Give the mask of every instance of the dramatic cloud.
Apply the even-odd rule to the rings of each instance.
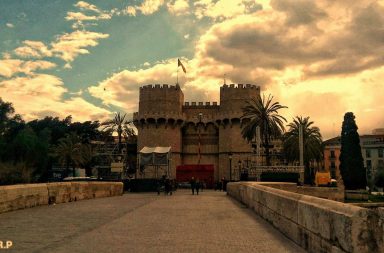
[[[63,93],[71,96],[57,77],[34,73],[39,70],[47,70],[55,66],[52,62],[13,59],[15,55],[25,58],[59,57],[65,61],[64,68],[71,68],[71,63],[80,55],[90,53],[89,48],[97,46],[100,40],[110,37],[106,32],[88,31],[83,27],[111,18],[116,15],[151,15],[160,11],[167,11],[172,16],[168,21],[178,23],[174,28],[179,34],[178,43],[184,43],[186,47],[165,57],[187,54],[182,60],[187,69],[187,73],[179,72],[179,81],[187,101],[217,101],[219,97],[219,87],[224,83],[253,83],[261,86],[263,93],[272,93],[277,101],[289,107],[283,114],[290,120],[296,115],[309,116],[328,138],[339,133],[343,116],[346,111],[354,111],[361,132],[368,133],[372,129],[384,124],[382,101],[384,72],[384,42],[384,2],[372,0],[348,1],[317,0],[196,0],[143,0],[122,9],[118,8],[105,11],[90,3],[79,0],[67,13],[66,20],[73,22],[75,31],[59,35],[51,43],[26,40],[10,54],[0,60],[0,76],[10,80],[0,81],[0,92],[20,94],[17,101],[23,101],[22,96],[29,98],[36,112],[23,107],[30,117],[49,114],[53,109],[37,109],[38,100],[17,89],[9,90],[14,86],[32,93],[38,81],[50,85],[52,90],[42,92],[53,93],[51,101],[42,105],[48,108],[58,108],[66,114],[75,114],[86,118],[87,111],[101,116],[108,111],[97,107],[78,97],[63,101]],[[105,106],[117,106],[128,112],[137,111],[139,86],[160,83],[175,84],[177,76],[177,58],[155,62],[133,63],[143,68],[138,70],[128,69],[112,75],[88,88],[89,93],[103,102]],[[15,102],[21,108],[25,105],[21,102]],[[81,108],[76,114],[76,107]]]
[[[240,16],[214,25],[208,32],[201,37],[200,42],[202,58],[211,58],[217,62],[233,65],[237,69],[261,68],[270,71],[284,71],[289,68],[301,68],[303,77],[307,78],[353,73],[383,65],[384,59],[381,54],[384,50],[384,44],[381,40],[384,36],[384,8],[376,3],[361,6],[361,8],[353,8],[347,19],[342,21],[338,26],[333,26],[340,18],[336,19],[332,11],[311,1],[302,1],[305,12],[297,10],[296,1],[272,1],[271,5],[274,9],[260,11],[253,15]],[[330,25],[334,29],[329,29]]]
[[[66,20],[71,21],[75,21],[72,27],[75,29],[77,29],[85,26],[84,21],[108,20],[112,18],[112,12],[109,12],[103,11],[96,7],[96,6],[83,1],[79,1],[76,5],[73,5],[81,10],[81,12],[73,12],[71,11],[67,12],[67,16],[65,18]],[[90,12],[93,14],[87,14],[83,12]]]
[[[58,36],[55,42],[51,43],[52,47],[52,51],[57,56],[63,59],[64,61],[69,62],[73,61],[78,55],[83,54],[87,54],[90,52],[85,48],[90,47],[94,47],[98,45],[98,40],[110,37],[108,34],[98,33],[99,32],[82,31],[78,30],[71,33],[66,33],[62,35]]]
[[[57,36],[55,41],[51,43],[49,49],[43,42],[37,41],[31,41],[29,40],[23,41],[23,46],[19,47],[14,50],[15,54],[21,57],[28,58],[39,58],[55,56],[60,58],[67,62],[64,68],[70,68],[70,63],[79,55],[83,54],[87,54],[90,52],[85,48],[89,47],[93,47],[97,46],[100,39],[108,38],[110,35],[101,33],[82,30],[78,30],[71,33],[67,33]],[[9,65],[16,65],[19,60],[14,60],[12,61],[4,62],[1,69],[9,68]],[[49,65],[50,67],[53,65]]]
[[[253,12],[257,10],[261,9],[261,5],[257,3],[253,0],[220,0],[215,2],[211,0],[200,0],[194,2],[195,12],[196,18],[200,19],[204,17],[209,17],[214,19],[218,19],[231,18],[239,15]]]
[[[83,14],[85,13],[79,12],[68,12],[66,17],[66,21],[67,20],[84,21],[109,19],[111,19],[111,15],[107,14],[102,14],[98,16],[90,16]]]
[[[0,81],[0,92],[3,100],[12,102],[17,112],[23,115],[24,120],[30,120],[47,116],[54,116],[65,117],[69,115],[73,115],[74,119],[84,121],[84,120],[95,119],[101,120],[107,118],[111,112],[89,103],[83,99],[78,97],[72,98],[64,101],[62,95],[68,90],[63,85],[62,80],[56,76],[44,74],[32,74],[34,75],[23,77],[17,77],[3,81]]]
[[[2,76],[8,78],[20,73],[24,74],[29,75],[33,74],[33,71],[40,69],[40,70],[49,69],[50,69],[56,66],[57,65],[51,62],[38,60],[39,61],[25,61],[17,59],[2,59],[4,60],[0,60],[0,76]]]
[[[139,87],[150,84],[162,84],[175,85],[177,78],[177,73],[175,69],[177,66],[177,59],[170,59],[156,63],[152,67],[145,69],[141,69],[134,71],[125,70],[113,75],[109,78],[101,82],[96,86],[91,86],[89,89],[90,94],[98,98],[102,99],[104,104],[117,106],[128,112],[135,112],[138,108]],[[188,101],[197,101],[213,99],[217,101],[218,98],[215,93],[213,97],[209,97],[211,94],[209,86],[206,85],[196,86],[187,81],[194,78],[194,74],[189,73],[189,64],[186,59],[182,59],[183,63],[187,69],[187,75],[184,74],[182,70],[180,70],[178,76],[179,84],[185,92],[185,99]]]
[[[33,41],[27,40],[22,42],[24,45],[15,49],[14,51],[18,56],[27,58],[31,57],[36,58],[48,57],[52,56],[52,53],[43,42],[39,41]]]
[[[177,0],[169,2],[167,4],[168,11],[172,14],[177,16],[182,15],[189,13],[190,6],[189,5],[189,1],[187,0]]]
[[[83,10],[88,10],[93,11],[97,13],[101,13],[101,11],[94,5],[88,3],[84,1],[80,1],[76,3],[75,6]]]
[[[159,63],[148,69],[142,69],[135,71],[131,71],[125,70],[121,72],[114,74],[109,78],[101,82],[96,86],[90,87],[89,90],[90,94],[98,98],[102,99],[104,104],[117,106],[123,108],[128,111],[132,112],[137,109],[137,103],[139,88],[142,84],[153,84],[161,82],[164,83],[175,83],[176,77],[175,67],[178,62],[175,60],[170,60]]]
[[[351,111],[355,114],[360,133],[370,133],[373,129],[384,125],[384,106],[380,102],[384,93],[384,86],[380,84],[383,77],[384,79],[384,67],[375,69],[346,77],[341,77],[337,76],[325,79],[298,81],[293,85],[278,85],[270,86],[265,92],[274,94],[279,102],[289,107],[284,113],[288,120],[297,115],[310,116],[320,128],[323,135],[327,138],[340,134],[343,117],[346,112]]]
[[[382,2],[364,0],[358,3],[347,1],[272,0],[269,4],[262,0],[263,9],[252,1],[214,1],[204,0],[193,2],[196,18],[209,17],[217,21],[197,40],[194,56],[190,59],[184,59],[188,75],[180,75],[180,82],[185,92],[186,100],[211,101],[218,100],[219,87],[226,79],[226,83],[253,83],[261,86],[262,92],[274,94],[276,100],[290,107],[283,113],[289,121],[296,115],[310,116],[320,128],[326,138],[339,133],[344,112],[354,111],[362,133],[369,133],[372,129],[384,124],[383,108],[380,104],[381,99],[379,94],[384,94],[384,89],[381,84],[383,78],[384,24],[384,7]],[[156,83],[175,83],[175,64],[173,59],[168,61],[155,64],[144,70],[132,71],[126,70],[118,73],[89,89],[91,94],[103,100],[105,104],[117,105],[130,111],[136,110],[138,99],[138,86]],[[172,5],[168,1],[167,8]]]
[[[136,7],[137,10],[142,11],[140,12],[144,15],[150,15],[154,13],[159,10],[160,7],[164,4],[164,0],[144,0],[141,5]]]

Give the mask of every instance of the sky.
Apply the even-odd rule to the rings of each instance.
[[[274,100],[288,107],[280,112],[290,123],[295,116],[309,117],[319,127],[324,139],[340,135],[344,113],[351,111],[355,114],[360,134],[369,134],[373,129],[384,127],[384,0],[367,1],[331,0],[130,0],[87,1],[56,0],[0,0],[0,96],[4,101],[12,102],[16,111],[27,121],[48,116],[56,116],[63,118],[70,115],[77,121],[109,119],[115,111],[126,112],[130,118],[138,108],[139,87],[148,84],[176,84],[177,59],[180,58],[188,73],[179,72],[179,81],[187,101],[219,101],[219,88],[224,82],[224,75],[226,83],[251,83],[260,86],[262,94],[273,94]]]

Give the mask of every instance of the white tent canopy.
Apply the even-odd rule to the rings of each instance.
[[[157,146],[159,147],[143,147],[139,153],[139,162],[140,166],[143,165],[150,165],[154,166],[165,165],[169,166],[170,153],[171,147],[161,147]]]
[[[159,147],[143,147],[140,152],[140,154],[153,154],[151,153],[164,154],[169,153],[171,149],[171,147],[163,147],[157,146]]]
[[[158,171],[160,167],[166,167],[166,173],[169,177],[170,175],[170,163],[171,147],[161,147],[159,146],[155,147],[144,147],[140,150],[138,160],[139,158],[139,167],[142,172],[144,172],[146,166],[154,167],[155,171],[155,177],[158,178]]]

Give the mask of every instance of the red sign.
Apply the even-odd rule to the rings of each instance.
[[[214,165],[210,164],[204,164],[198,165],[194,164],[196,165],[181,165],[177,166],[176,171],[176,178],[177,182],[188,182],[190,181],[192,177],[199,180],[202,184],[204,182],[207,188],[213,188],[214,180]]]

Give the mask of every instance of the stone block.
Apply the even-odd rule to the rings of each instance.
[[[30,184],[26,185],[22,185],[0,186],[0,213],[9,211],[42,205],[48,204],[48,192],[46,184]]]
[[[311,232],[318,235],[323,238],[330,241],[334,245],[336,245],[345,251],[349,252],[366,252],[359,246],[361,239],[361,233],[364,229],[366,218],[365,210],[362,208],[342,203],[303,195],[299,203],[299,225],[307,229]]]
[[[123,188],[123,183],[115,182],[116,183],[112,183],[110,187],[111,187],[111,196],[119,196],[123,195],[124,187]]]
[[[49,204],[56,204],[69,202],[71,199],[71,183],[69,182],[60,182],[56,183],[47,183],[47,186],[49,198]]]
[[[75,201],[87,199],[90,199],[92,195],[90,192],[89,188],[89,182],[71,182],[71,188],[70,201]]]
[[[282,216],[295,222],[296,223],[298,223],[298,200],[301,196],[297,194],[293,194],[289,192],[281,193],[282,192],[278,193],[270,193],[269,198],[270,202],[269,207],[278,213]]]
[[[299,240],[299,228],[298,224],[289,219],[286,218],[282,216],[279,216],[275,227],[279,230],[285,235],[292,240],[298,244]]]

